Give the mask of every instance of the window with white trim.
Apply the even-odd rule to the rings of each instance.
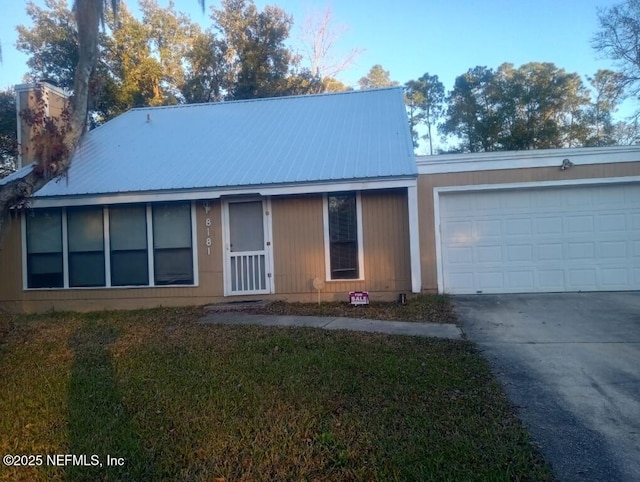
[[[328,280],[339,280],[362,279],[362,250],[361,227],[359,216],[359,196],[354,192],[330,194],[326,196],[325,212],[327,232],[325,236],[328,252]]]
[[[173,204],[162,204],[153,206],[154,269],[156,285],[183,284],[193,284],[193,272],[190,205],[186,204]]]
[[[136,286],[149,284],[147,225],[146,216],[146,206],[142,205],[118,206],[109,208],[111,286]]]
[[[62,218],[60,209],[31,210],[26,216],[27,280],[29,288],[62,288],[64,284],[63,255],[62,226]]]
[[[26,288],[60,288],[183,285],[195,284],[192,208],[189,202],[153,204],[149,207],[143,204],[106,207],[80,207],[52,209],[34,209],[26,214]]]
[[[104,242],[103,207],[92,208],[68,208],[66,213],[67,219],[68,261],[69,287],[94,287],[105,286],[105,263]]]

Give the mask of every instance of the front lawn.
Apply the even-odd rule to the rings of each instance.
[[[550,480],[550,473],[533,448],[482,358],[468,342],[295,328],[206,325],[195,323],[203,311],[198,308],[80,314],[68,313],[0,318],[0,454],[87,455],[87,465],[97,460],[101,466],[43,464],[35,467],[0,467],[0,480],[258,480]],[[106,456],[124,459],[124,465],[106,467]]]

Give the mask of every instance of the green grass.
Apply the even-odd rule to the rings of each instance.
[[[243,310],[258,313],[281,315],[323,316],[340,317],[363,318],[386,320],[445,323],[457,323],[457,317],[453,308],[446,295],[422,294],[407,300],[405,305],[394,302],[384,302],[374,301],[367,305],[351,305],[347,302],[295,303],[290,303],[282,301],[277,301],[264,306],[242,308]]]
[[[207,325],[195,323],[202,310],[192,308],[82,314],[64,313],[0,318],[0,454],[93,454],[126,458],[125,467],[0,467],[0,480],[228,480],[551,480],[550,472],[532,447],[527,434],[512,413],[501,390],[473,346],[468,342],[295,328]]]

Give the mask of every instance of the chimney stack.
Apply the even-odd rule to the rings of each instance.
[[[45,115],[52,117],[56,117],[61,115],[69,96],[64,90],[49,83],[45,82],[40,82],[29,84],[15,85],[16,104],[17,138],[19,149],[18,153],[17,170],[33,162],[33,151],[31,144],[33,136],[33,129],[21,118],[21,112],[27,108],[34,108],[36,105],[36,98],[35,93],[39,88],[41,90],[45,104]]]

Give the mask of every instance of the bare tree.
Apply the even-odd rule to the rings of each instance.
[[[300,39],[305,58],[309,61],[311,74],[321,79],[328,78],[334,79],[339,74],[348,68],[362,52],[362,49],[354,48],[342,54],[336,54],[337,44],[348,29],[345,25],[335,24],[333,12],[330,6],[326,6],[323,11],[315,10],[308,12],[301,28]]]

